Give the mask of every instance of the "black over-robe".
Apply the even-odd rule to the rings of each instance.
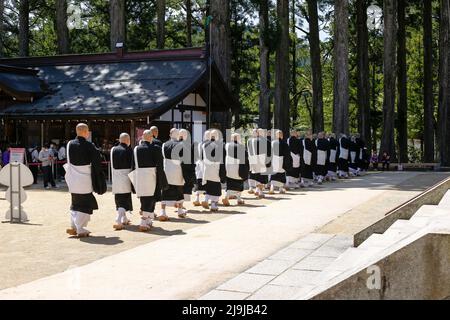
[[[219,141],[211,140],[203,143],[203,150],[205,150],[206,157],[209,161],[216,162],[220,162],[220,166],[219,171],[220,182],[212,181],[208,179],[204,187],[207,195],[216,196],[221,196],[221,182],[225,182],[226,178],[226,174],[224,162],[225,153],[224,146],[223,142]]]
[[[289,151],[294,154],[298,156],[302,156],[300,155],[301,149],[301,140],[296,137],[292,136],[288,138],[287,143],[289,146]],[[287,170],[287,176],[297,178],[299,178],[300,174],[300,166],[297,168],[292,167],[288,172]]]
[[[349,164],[350,150],[350,141],[348,138],[344,137],[343,137],[339,140],[340,146],[339,151],[337,156],[338,158],[338,169],[345,172],[348,172]],[[340,153],[340,149],[343,148],[349,150],[348,153],[348,157],[344,158],[341,158]]]
[[[271,143],[267,138],[263,137],[257,137],[256,140],[256,147],[255,154],[258,155],[266,155],[266,163],[267,173],[257,173],[254,175],[254,179],[261,184],[267,184],[268,182],[268,173],[270,169],[271,164],[270,161],[271,147]]]
[[[328,170],[332,172],[336,172],[337,170],[337,163],[339,155],[339,143],[335,138],[331,137],[329,139],[330,152],[331,150],[335,150],[336,151],[336,155],[335,162],[328,161]]]
[[[272,155],[276,156],[283,157],[283,161],[282,168],[286,171],[284,172],[272,172],[270,179],[272,181],[277,181],[282,183],[286,183],[286,172],[292,169],[292,158],[290,154],[289,146],[288,145],[284,140],[280,139],[278,140],[274,140],[273,145],[272,151]]]
[[[358,168],[360,151],[359,147],[355,141],[350,140],[349,153],[349,167],[356,170]],[[354,159],[352,159],[352,153],[356,154],[355,155]]]
[[[226,179],[226,189],[229,190],[242,192],[244,189],[244,181],[248,179],[249,175],[249,165],[248,154],[246,150],[244,145],[240,144],[235,141],[233,141],[228,144],[226,151],[226,155],[235,159],[239,159],[239,164],[238,173],[241,179],[241,180],[231,178],[227,176]]]
[[[69,154],[70,163],[75,166],[80,166],[91,165],[91,176],[93,191],[100,195],[105,194],[107,187],[104,173],[101,166],[101,155],[99,150],[93,144],[82,137],[76,137],[74,140],[70,141]],[[71,205],[71,210],[88,214],[92,214],[94,210],[98,209],[98,205],[93,193],[85,194],[76,194],[72,193],[71,196],[72,200]]]
[[[161,201],[161,195],[162,191],[167,189],[168,185],[166,177],[164,171],[163,164],[162,149],[157,145],[146,141],[142,141],[138,147],[137,145],[136,155],[139,168],[156,168],[156,184],[155,191],[153,196],[148,196],[140,197],[141,206],[140,210],[147,212],[154,212],[156,202]]]
[[[318,175],[322,176],[326,176],[328,172],[328,166],[330,150],[330,144],[328,140],[324,138],[318,138],[316,141],[316,145],[317,149],[316,153],[317,155],[319,150],[327,152],[326,153],[326,160],[324,165],[320,165],[316,163],[315,170],[315,174]]]
[[[302,139],[301,148],[301,177],[307,179],[313,179],[313,172],[315,164],[316,157],[316,153],[315,150],[316,150],[314,142],[310,139],[308,138],[304,138]],[[305,163],[304,154],[304,148],[310,152],[312,153],[311,159],[311,163],[309,165]],[[303,144],[303,140],[304,142],[304,147]]]
[[[113,168],[118,170],[125,169],[132,169],[133,165],[133,151],[131,147],[123,143],[121,143],[114,148],[112,154],[112,158]],[[115,199],[116,209],[123,208],[127,211],[133,211],[132,203],[132,199],[131,192],[127,193],[114,194]]]
[[[367,151],[364,140],[360,138],[356,138],[355,141],[359,149],[359,156],[357,160],[357,166],[362,169],[365,170],[367,170],[368,166],[367,155]]]
[[[257,139],[254,137],[252,137],[248,139],[247,144],[247,151],[249,156],[257,155],[256,154],[256,150],[254,147],[254,142],[253,144],[254,139]],[[254,173],[250,171],[248,179],[250,179],[256,181],[257,181],[257,173]]]
[[[182,172],[185,183],[183,187],[183,194],[191,195],[196,180],[195,167],[195,150],[196,144],[192,144],[188,141],[181,139],[182,149],[182,154],[183,158],[181,166],[182,166]]]
[[[182,145],[180,141],[171,139],[163,144],[163,149],[164,157],[167,159],[179,160],[181,162],[183,154]],[[168,184],[168,189],[162,191],[162,200],[167,201],[179,201],[184,199],[183,189],[183,185],[172,185]]]

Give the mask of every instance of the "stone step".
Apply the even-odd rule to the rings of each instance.
[[[448,209],[450,209],[450,190],[446,192],[443,197],[440,201],[438,205],[438,207]]]
[[[417,217],[430,217],[436,215],[436,212],[437,206],[433,205],[422,205],[413,216],[412,218]]]

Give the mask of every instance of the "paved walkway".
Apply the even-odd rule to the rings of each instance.
[[[213,289],[308,234],[327,224],[355,208],[374,198],[388,195],[389,190],[401,190],[401,184],[421,175],[422,173],[403,172],[373,174],[360,178],[332,183],[306,191],[292,193],[264,207],[255,207],[240,215],[235,215],[187,230],[184,235],[175,235],[140,246],[96,261],[92,263],[22,285],[0,291],[0,299],[22,298],[27,299],[189,299],[201,297]],[[397,196],[397,205],[415,195],[427,186],[416,186],[414,194],[407,192],[404,198]]]

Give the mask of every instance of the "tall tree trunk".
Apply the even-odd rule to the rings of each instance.
[[[192,5],[191,0],[185,0],[186,10],[186,47],[192,47]]]
[[[406,0],[398,0],[398,51],[397,55],[398,87],[397,121],[397,140],[399,152],[399,158],[400,162],[404,163],[408,162],[407,135],[407,77],[406,54],[406,24],[405,20]]]
[[[308,38],[310,47],[310,55],[312,79],[312,89],[313,117],[312,126],[313,132],[319,132],[324,130],[323,100],[322,72],[321,59],[320,39],[319,34],[318,12],[317,7],[317,0],[308,0],[307,2],[309,21],[309,34]]]
[[[291,49],[292,60],[291,79],[291,95],[293,99],[291,106],[292,123],[296,123],[298,118],[298,108],[297,110],[298,105],[297,100],[298,102],[297,91],[297,62],[296,55],[297,51],[296,44],[297,46],[296,23],[296,8],[295,6],[296,0],[292,0],[291,7],[292,11],[291,12],[291,34],[293,38],[290,45]]]
[[[69,32],[67,24],[67,0],[55,0],[56,22],[56,30],[57,36],[58,54],[65,54],[69,53]]]
[[[424,132],[423,136],[424,150],[424,162],[434,162],[434,110],[433,87],[433,61],[432,16],[432,1],[423,1],[423,26],[424,32],[423,36],[424,56],[424,66],[423,91],[424,99],[423,97],[424,105]]]
[[[4,28],[4,0],[0,0],[0,57],[3,57],[4,55],[4,46],[3,42]]]
[[[371,150],[371,140],[370,117],[370,107],[369,60],[368,48],[369,42],[368,43],[367,14],[367,7],[368,5],[367,0],[357,0],[356,3],[357,41],[357,93],[358,115],[358,129],[362,138],[366,143],[369,150]]]
[[[279,24],[279,33],[278,42],[276,50],[275,77],[275,105],[274,120],[275,128],[282,130],[285,136],[287,137],[289,133],[290,122],[289,115],[290,106],[289,95],[289,14],[289,0],[277,0],[277,16]]]
[[[211,24],[211,34],[212,52],[211,52],[213,59],[217,66],[220,72],[222,77],[230,90],[231,88],[231,50],[230,11],[229,0],[211,0],[211,7],[210,7],[212,19]]]
[[[372,110],[376,111],[376,103],[377,99],[376,88],[376,63],[373,63],[372,70],[371,80],[372,80],[371,92],[372,96]],[[377,144],[377,126],[373,123],[372,130],[372,146],[371,150],[376,152]]]
[[[387,151],[393,160],[396,159],[394,137],[395,96],[396,80],[396,69],[395,65],[396,61],[396,36],[397,32],[396,19],[396,0],[384,0],[383,8],[384,22],[383,40],[384,46],[383,64],[384,84],[383,115],[383,129],[381,141],[380,154]]]
[[[166,4],[166,0],[157,0],[157,48],[162,50],[165,46],[165,24]]]
[[[335,18],[334,41],[334,83],[333,128],[336,133],[349,133],[349,109],[348,105],[349,101],[349,77],[348,58],[349,54],[348,43],[348,0],[335,0]]]
[[[29,55],[29,0],[20,0],[19,5],[19,56],[24,57]]]
[[[439,98],[438,121],[438,137],[440,148],[440,162],[442,166],[450,166],[450,148],[449,143],[450,127],[450,122],[448,118],[450,117],[450,67],[450,61],[449,57],[450,53],[450,41],[449,37],[450,31],[450,0],[441,0],[440,15],[439,55]]]
[[[124,43],[125,41],[126,35],[125,0],[110,0],[110,39],[111,51],[116,51],[116,43]]]
[[[260,83],[259,106],[259,128],[270,128],[270,54],[268,41],[269,29],[269,0],[261,0],[259,10],[259,39],[260,45],[259,49],[260,61]]]

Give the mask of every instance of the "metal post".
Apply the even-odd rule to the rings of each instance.
[[[11,162],[10,167],[10,188],[9,186],[10,194],[10,222],[13,223],[13,189],[12,174],[12,170],[13,166]]]
[[[111,178],[111,162],[108,162],[107,167],[108,165],[108,177],[109,183],[112,183]]]
[[[18,203],[19,217],[19,223],[21,223],[22,222],[21,217],[21,168],[20,163],[17,163],[18,169],[18,199],[19,205]]]

